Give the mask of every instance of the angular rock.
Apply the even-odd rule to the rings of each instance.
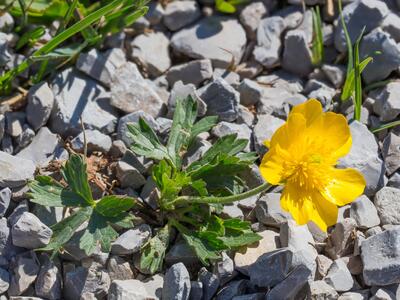
[[[103,84],[107,87],[110,87],[112,83],[112,79],[116,70],[117,69],[125,64],[126,64],[126,59],[125,54],[122,49],[115,48],[102,53],[96,49],[93,49],[86,53],[81,53],[78,58],[76,65],[77,69]]]
[[[369,291],[367,290],[368,291],[352,292],[348,292],[341,294],[337,300],[367,300],[369,297]]]
[[[163,101],[160,97],[143,77],[135,64],[128,62],[116,70],[111,85],[111,105],[126,113],[130,113],[140,111],[140,110],[153,116],[154,117],[158,116],[162,110],[163,105]]]
[[[247,125],[243,124],[236,124],[223,121],[219,123],[212,129],[211,133],[218,138],[228,135],[233,134],[237,134],[237,138],[242,139],[248,140],[249,141],[244,151],[248,152],[249,150],[250,152],[250,144],[252,131],[251,130]]]
[[[370,298],[370,300],[390,300],[395,299],[396,295],[395,295],[388,290],[386,290],[382,288],[381,288],[377,290],[373,297]]]
[[[239,105],[239,108],[238,117],[236,121],[239,124],[246,124],[247,126],[252,127],[254,122],[255,118],[254,114],[246,107],[242,105]]]
[[[258,200],[256,205],[255,212],[258,221],[266,225],[279,227],[281,225],[287,222],[291,217],[289,213],[284,211],[281,207],[280,203],[280,199],[281,195],[278,193],[267,193]]]
[[[195,281],[191,281],[191,291],[189,299],[192,300],[202,299],[203,295],[203,286],[201,282]]]
[[[18,296],[22,294],[29,289],[31,285],[35,280],[39,272],[39,267],[36,255],[33,251],[31,251],[18,255],[13,258],[9,267],[9,269],[11,276],[10,284],[8,292],[9,296]]]
[[[246,291],[246,289],[249,283],[248,280],[247,280],[241,279],[243,280],[232,281],[230,282],[219,291],[216,296],[216,300],[229,300],[236,296],[243,295]]]
[[[110,136],[104,134],[97,130],[86,130],[85,132],[87,145],[87,149],[88,153],[93,153],[91,152],[98,151],[107,154],[110,150],[112,145],[112,141]],[[84,140],[85,138],[83,132],[76,137],[71,141],[71,146],[74,150],[79,151],[84,151]]]
[[[202,283],[203,287],[203,300],[211,300],[214,296],[219,288],[220,282],[217,276],[212,273],[208,271],[204,268],[205,267],[201,268],[198,274],[198,280]]]
[[[248,269],[249,276],[252,283],[260,287],[270,287],[274,286],[282,281],[287,277],[290,272],[290,267],[292,262],[293,252],[288,248],[283,248],[264,254],[257,259]],[[266,268],[270,271],[265,272]]]
[[[181,30],[173,35],[171,41],[171,45],[174,51],[181,53],[189,57],[198,59],[201,58],[207,58],[211,60],[214,67],[219,67],[224,68],[228,67],[231,62],[233,54],[235,62],[240,63],[246,44],[246,34],[243,28],[236,19],[225,17],[216,17],[212,16],[201,20],[192,26]]]
[[[231,122],[237,119],[238,113],[238,108],[240,101],[240,96],[238,92],[233,89],[225,80],[221,78],[217,78],[215,81],[207,85],[198,91],[200,97],[207,105],[207,115],[217,115],[221,121],[226,121]]]
[[[287,223],[283,223],[280,227],[280,241],[281,247],[290,247],[296,250],[300,250],[301,249],[306,248],[315,244],[313,237],[308,229],[307,225],[300,225],[302,226],[297,225],[295,221],[291,220],[288,220]]]
[[[360,56],[363,57],[371,56],[374,60],[363,70],[362,76],[366,83],[370,83],[386,79],[392,71],[397,70],[400,65],[400,50],[397,46],[396,42],[390,37],[390,35],[378,28],[367,35],[363,38],[360,47]],[[381,3],[381,1],[375,1]]]
[[[326,276],[327,273],[329,269],[333,262],[330,258],[326,257],[325,255],[319,254],[316,259],[317,263],[317,277],[321,279]]]
[[[198,267],[199,263],[200,263],[193,249],[188,246],[186,242],[182,241],[175,243],[169,250],[166,255],[165,260],[166,264],[169,266],[173,265],[177,263],[181,262],[185,265],[187,269],[191,269],[194,267]]]
[[[52,90],[55,97],[54,105],[49,122],[49,127],[53,133],[57,133],[63,136],[78,134],[81,130],[81,124],[80,120],[81,118],[86,129],[97,129],[106,133],[110,133],[114,131],[116,119],[116,112],[109,103],[108,93],[92,79],[82,75],[74,69],[70,68],[58,74],[51,83]]]
[[[44,263],[42,263],[35,284],[35,291],[37,296],[42,297],[46,299],[60,299],[62,295],[61,290],[62,292],[62,277],[61,273],[59,269],[49,257],[44,255],[45,256]]]
[[[348,269],[345,263],[340,259],[336,259],[332,264],[329,270],[327,275],[324,279],[328,284],[332,286],[335,290],[341,292],[348,291],[353,287],[354,281],[349,270]]]
[[[363,264],[363,276],[364,280],[367,285],[387,285],[400,282],[400,228],[393,228],[395,229],[390,229],[370,237],[361,243],[361,256]]]
[[[143,224],[135,229],[131,229],[120,235],[118,239],[113,243],[111,249],[111,253],[118,255],[126,255],[133,254],[139,251],[144,244],[151,238],[151,228],[147,224]]]
[[[383,186],[384,176],[384,167],[382,162],[378,155],[378,145],[373,134],[369,130],[366,126],[357,121],[353,121],[350,125],[350,129],[352,137],[352,147],[349,153],[344,157],[339,160],[339,167],[354,168],[358,170],[363,174],[367,184],[364,192],[367,196],[371,196]]]
[[[118,161],[116,165],[116,177],[120,183],[121,187],[123,188],[130,187],[134,189],[140,188],[141,187],[146,183],[146,179],[145,178],[138,169],[128,163],[127,163],[123,161]]]
[[[214,71],[213,76],[213,80],[220,78],[224,79],[227,83],[237,90],[240,83],[240,75],[236,72],[221,68],[215,68]]]
[[[384,187],[376,193],[374,203],[378,212],[382,225],[390,224],[395,225],[400,225],[400,189],[395,188],[391,187]]]
[[[154,276],[144,281],[134,279],[130,280],[116,280],[112,282],[109,292],[108,296],[108,300],[142,299],[161,299],[162,293],[163,282],[164,280],[162,276],[158,275],[154,275]]]
[[[205,102],[199,97],[194,84],[189,84],[183,85],[182,81],[178,81],[173,85],[168,102],[168,114],[167,116],[173,119],[173,113],[175,112],[176,102],[179,100],[183,101],[187,101],[188,96],[190,96],[197,102],[198,106],[198,116],[204,116],[207,111],[207,106]]]
[[[319,281],[315,281],[309,282],[309,288],[308,297],[313,300],[337,300],[339,296],[335,289],[324,281],[322,280],[317,280]]]
[[[201,12],[198,4],[194,1],[182,0],[184,1],[177,1],[171,2],[166,5],[163,20],[164,24],[168,29],[172,31],[176,31],[192,23],[196,20],[201,16]]]
[[[189,298],[191,286],[190,277],[188,271],[183,263],[177,263],[170,267],[166,273],[164,279],[164,283],[162,291],[162,298],[165,299],[188,300]]]
[[[345,74],[346,70],[343,66],[333,65],[324,64],[321,69],[329,80],[336,88],[340,88],[343,84],[345,79]]]
[[[242,105],[247,106],[256,105],[259,101],[260,103],[262,96],[263,98],[264,89],[256,82],[248,79],[244,79],[240,84],[238,88],[239,94],[240,92],[240,102]]]
[[[216,262],[215,261],[213,273],[217,275],[220,281],[221,285],[223,285],[230,281],[236,274],[234,268],[234,261],[224,252],[222,252],[222,259]]]
[[[6,187],[13,188],[21,186],[27,183],[27,181],[33,179],[34,174],[36,167],[34,163],[30,160],[21,158],[8,154],[4,152],[0,151],[0,187],[4,188]]]
[[[380,220],[376,209],[372,201],[371,201],[364,195],[362,195],[353,202],[352,202],[350,210],[350,218],[353,218],[356,222],[358,227],[364,229],[370,228],[376,226],[380,225]]]
[[[355,220],[351,218],[346,218],[341,221],[337,223],[328,240],[326,251],[333,260],[339,257],[347,255],[353,252],[354,246],[353,232],[357,225]]]
[[[35,136],[35,133],[33,129],[31,128],[26,124],[23,126],[23,130],[21,133],[15,140],[16,145],[15,152],[19,152],[22,148],[23,149],[31,143]]]
[[[6,131],[10,136],[15,138],[22,134],[23,128],[24,123],[25,125],[26,113],[20,111],[18,112],[7,112],[5,113]]]
[[[2,268],[0,268],[0,294],[1,294],[5,293],[8,289],[10,284],[10,275],[8,271]]]
[[[254,142],[255,148],[258,154],[263,155],[266,151],[266,147],[264,143],[266,140],[270,140],[277,129],[282,126],[285,122],[281,119],[278,118],[271,115],[259,115],[258,120],[253,130],[254,134]]]
[[[400,42],[400,18],[397,14],[390,12],[389,13],[383,21],[381,25],[382,29],[386,32],[390,34],[390,35],[397,43]]]
[[[346,25],[352,44],[355,42],[364,26],[365,26],[365,31],[368,32],[377,27],[378,27],[389,12],[387,5],[383,1],[371,0],[364,0],[360,1],[355,1],[344,7],[343,12],[344,21]],[[340,17],[338,15],[337,21],[337,25],[335,28],[334,40],[336,49],[342,52],[346,52],[346,40]],[[368,20],[368,22],[364,22],[364,20]]]
[[[166,78],[170,86],[173,86],[177,81],[181,81],[185,84],[190,83],[196,85],[194,86],[198,86],[204,81],[211,78],[213,74],[213,72],[211,60],[207,59],[196,60],[192,61],[182,64],[174,66],[169,69],[166,74]]]
[[[171,65],[171,60],[169,54],[169,40],[165,34],[161,32],[152,32],[150,33],[142,34],[138,36],[131,42],[130,46],[132,50],[130,54],[134,61],[139,65],[152,77],[156,77],[164,73]]]
[[[311,73],[313,69],[311,58],[311,54],[310,50],[308,46],[306,34],[302,31],[298,30],[292,30],[287,33],[285,37],[284,46],[283,56],[282,61],[282,67],[286,70],[302,77],[304,77]]]
[[[3,217],[5,214],[9,206],[11,198],[11,194],[12,194],[11,190],[9,188],[5,188],[1,190],[0,191],[0,217]]]
[[[109,275],[112,282],[115,280],[125,280],[134,279],[134,274],[132,270],[132,268],[129,262],[122,258],[118,256],[112,256],[108,261],[107,266],[107,270]]]
[[[376,114],[380,116],[380,121],[385,122],[391,121],[395,119],[400,113],[400,102],[399,98],[400,92],[400,82],[389,82],[384,88],[371,92],[369,96],[376,100],[373,105],[373,109]]]
[[[308,279],[311,274],[311,271],[301,264],[300,266],[291,271],[287,277],[283,281],[276,285],[273,289],[269,291],[265,299],[268,300],[288,300],[295,299],[305,293],[305,287],[307,283]]]
[[[267,17],[261,21],[257,31],[257,44],[254,49],[253,53],[255,60],[267,68],[272,68],[276,66],[280,63],[280,56],[282,44],[281,39],[281,35],[285,28],[285,24],[283,19],[277,15],[272,17]]]
[[[53,160],[60,159],[68,159],[68,154],[63,147],[63,142],[59,136],[53,133],[46,127],[42,127],[36,135],[30,145],[18,153],[17,156],[18,157],[29,160],[33,162],[38,166],[44,166],[48,163]]]
[[[0,16],[0,32],[8,33],[11,32],[14,27],[15,23],[13,17],[7,12],[6,12]]]
[[[46,82],[33,86],[29,91],[27,97],[28,103],[26,109],[27,116],[27,120],[34,130],[36,131],[46,124],[50,116],[53,107],[54,101],[54,96],[52,91]]]
[[[253,3],[250,3],[240,12],[239,19],[241,23],[245,29],[247,33],[247,36],[252,40],[256,38],[256,31],[260,24],[261,20],[268,12],[266,6],[261,2],[257,2]]]
[[[391,132],[391,133],[388,134],[384,140],[382,148],[382,155],[384,159],[386,171],[387,175],[391,175],[395,172],[400,168],[400,137],[396,135]]]

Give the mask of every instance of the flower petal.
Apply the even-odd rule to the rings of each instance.
[[[270,147],[272,148],[279,144],[283,149],[288,149],[291,145],[295,144],[297,139],[298,139],[303,135],[306,128],[306,121],[305,117],[301,114],[293,114],[291,113],[288,118],[284,125],[277,129],[271,139],[270,143]]]
[[[317,100],[312,98],[299,105],[295,106],[292,110],[290,114],[294,114],[297,113],[303,115],[306,120],[307,120],[307,124],[305,125],[309,126],[317,119],[321,116],[323,112],[321,103]]]
[[[341,206],[348,204],[354,200],[362,194],[366,186],[366,182],[362,174],[356,170],[352,169],[338,169],[332,168],[329,173],[331,179],[325,188],[321,193],[327,200],[336,205]]]
[[[279,154],[278,146],[268,151],[264,156],[260,165],[260,172],[263,178],[268,182],[273,185],[277,185],[281,183],[282,179],[284,161],[284,157]]]
[[[321,230],[326,231],[328,227],[335,224],[337,220],[338,211],[338,207],[328,201],[317,191],[309,192],[308,193],[303,190],[296,189],[294,185],[286,185],[281,197],[281,204],[282,208],[290,213],[298,225],[303,225],[310,221],[316,224]]]

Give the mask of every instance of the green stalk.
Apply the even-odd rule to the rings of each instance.
[[[340,0],[338,1],[339,11],[342,26],[345,36],[348,53],[347,75],[346,77],[349,76],[350,73],[353,68],[353,54],[352,43],[350,37],[344,18],[342,10],[342,1]]]
[[[358,121],[360,121],[361,117],[362,97],[362,92],[361,71],[360,67],[359,50],[359,46],[364,33],[365,27],[364,27],[361,32],[355,44],[354,49],[354,82],[355,88],[354,93],[355,91],[354,100],[354,119]]]
[[[207,197],[203,197],[183,196],[179,197],[172,202],[171,201],[171,205],[178,206],[184,204],[226,204],[245,199],[258,194],[266,191],[270,189],[271,185],[268,183],[263,183],[263,184],[253,189],[246,192],[240,194],[222,197],[213,197],[215,196]]]
[[[400,126],[400,120],[396,120],[398,121],[395,121],[388,123],[382,125],[378,127],[371,130],[372,133],[376,133],[381,131],[387,129],[397,126]]]

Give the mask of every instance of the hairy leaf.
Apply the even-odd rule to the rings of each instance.
[[[135,203],[135,199],[128,197],[123,197],[115,195],[110,195],[104,197],[96,204],[95,209],[98,213],[106,217],[116,217],[129,210],[133,207]]]

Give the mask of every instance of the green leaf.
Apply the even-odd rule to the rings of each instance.
[[[398,126],[400,125],[400,120],[398,120],[388,123],[382,125],[371,130],[372,133],[376,133],[381,131],[387,129]]]
[[[89,185],[87,173],[87,167],[85,162],[83,156],[76,154],[72,154],[62,169],[62,174],[65,180],[68,184],[70,189],[75,193],[80,196],[86,201],[88,205],[94,205],[95,203],[93,199],[91,190]]]
[[[16,46],[16,50],[18,50],[20,49],[29,43],[34,43],[39,39],[45,34],[45,28],[44,26],[41,26],[37,27],[24,33],[18,41]]]
[[[231,14],[236,12],[236,7],[230,3],[224,0],[217,0],[215,1],[216,5],[216,8],[218,11],[223,13],[227,13]]]
[[[242,220],[235,218],[231,218],[233,219],[229,219],[223,220],[223,226],[228,229],[240,231],[243,231],[250,230],[251,226],[251,223],[246,221],[242,221]]]
[[[200,197],[201,196],[206,196],[208,195],[207,186],[206,182],[204,180],[200,179],[198,180],[192,181],[190,186],[195,190],[196,190]]]
[[[38,250],[49,251],[53,251],[53,256],[62,249],[63,245],[69,241],[75,233],[78,228],[85,222],[89,219],[93,211],[92,207],[84,207],[79,210],[63,220],[51,227],[53,233],[51,238],[49,244]]]
[[[134,206],[136,200],[132,198],[124,196],[111,195],[103,197],[99,202],[96,203],[95,210],[100,214],[106,217],[116,217],[120,215],[120,214],[129,210]]]
[[[118,233],[113,229],[109,223],[110,220],[106,217],[101,215],[95,211],[93,211],[88,224],[87,228],[84,233],[80,239],[79,247],[84,250],[87,255],[91,255],[95,250],[99,242],[103,252],[109,252],[111,249],[111,245],[112,241],[118,237]]]
[[[144,246],[141,251],[140,268],[143,270],[147,270],[151,275],[161,270],[166,251],[168,247],[170,236],[170,229],[168,224],[165,227],[158,231],[156,235],[152,238]]]
[[[318,66],[322,64],[324,55],[323,34],[322,27],[323,29],[321,18],[319,7],[320,6],[316,6],[316,9],[312,8],[313,33],[312,50],[312,57],[313,65]]]
[[[230,249],[241,247],[246,245],[250,245],[255,243],[262,239],[262,237],[256,233],[252,232],[248,231],[250,232],[241,233],[236,235],[229,235],[221,237],[219,237],[223,244]]]
[[[217,123],[218,121],[218,117],[216,116],[209,116],[203,118],[193,125],[191,132],[189,143],[189,145],[193,143],[194,140],[200,133],[207,132],[213,128]]]
[[[355,90],[355,71],[356,70],[352,69],[346,78],[346,79],[342,92],[341,96],[341,100],[344,101],[348,100],[351,97]],[[366,67],[373,59],[372,57],[368,57],[359,63],[360,72],[364,72],[363,71]]]
[[[161,144],[157,136],[151,127],[147,123],[144,119],[140,118],[138,124],[134,123],[128,124],[127,126],[129,133],[127,133],[131,136],[134,143],[131,147],[132,151],[139,155],[142,155],[148,158],[151,158],[156,160],[160,160],[169,158],[167,148]]]
[[[50,207],[62,207],[67,206],[71,207],[82,206],[88,206],[87,202],[79,195],[65,188],[57,182],[52,178],[48,176],[37,176],[35,180],[31,181],[29,184],[30,191],[27,195],[31,197],[31,202]]]

